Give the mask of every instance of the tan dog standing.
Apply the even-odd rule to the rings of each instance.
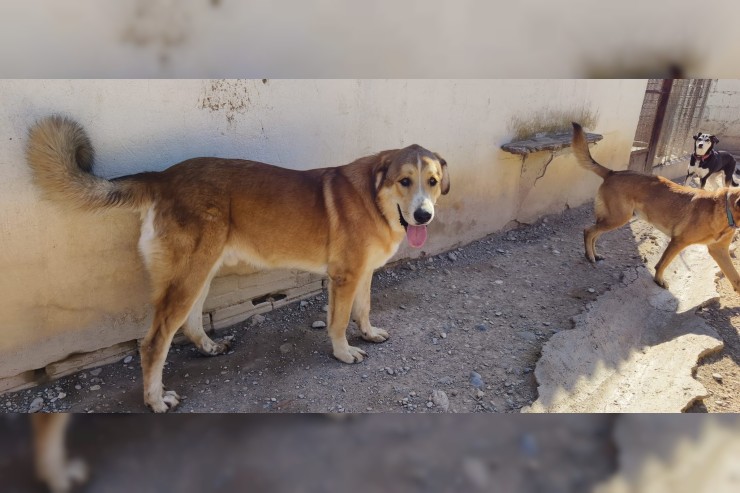
[[[667,289],[664,272],[669,263],[686,247],[693,244],[706,244],[709,252],[736,291],[740,293],[740,277],[731,260],[729,250],[740,215],[740,188],[724,188],[711,192],[679,185],[662,177],[629,171],[612,171],[596,162],[591,155],[581,125],[573,123],[574,132],[572,142],[573,150],[580,165],[600,176],[604,181],[598,190],[595,200],[596,224],[584,230],[585,255],[591,263],[601,258],[596,254],[595,243],[601,234],[626,224],[634,214],[652,224],[671,239],[655,268],[655,283]]]
[[[389,336],[385,330],[373,327],[369,320],[372,273],[394,254],[405,236],[412,247],[421,247],[426,239],[426,226],[433,218],[436,199],[449,191],[450,182],[446,163],[440,156],[416,145],[382,152],[339,167],[297,171],[246,160],[210,158],[192,158],[160,172],[146,172],[108,180],[92,175],[93,149],[83,127],[69,119],[56,116],[43,119],[30,129],[26,156],[35,181],[47,198],[67,207],[91,211],[117,207],[140,212],[142,220],[139,248],[153,284],[154,319],[140,349],[144,382],[144,401],[154,412],[164,412],[180,403],[175,391],[164,391],[162,372],[168,349],[179,327],[204,355],[223,354],[229,347],[223,342],[211,341],[202,328],[201,315],[210,282],[221,266],[243,260],[259,268],[294,268],[329,275],[328,331],[335,357],[346,363],[361,362],[366,354],[362,349],[349,345],[345,333],[350,317],[356,321],[365,340],[383,343]]]

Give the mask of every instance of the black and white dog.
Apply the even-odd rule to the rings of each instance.
[[[700,188],[704,188],[709,177],[717,173],[724,173],[724,186],[738,186],[740,183],[740,170],[736,169],[736,162],[734,157],[729,153],[725,151],[718,151],[714,150],[714,145],[718,143],[719,139],[714,135],[703,133],[699,133],[692,137],[695,139],[694,150],[691,156],[688,170],[687,179],[694,174],[700,178]]]

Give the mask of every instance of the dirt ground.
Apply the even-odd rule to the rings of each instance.
[[[603,236],[598,245],[606,260],[593,267],[583,256],[582,229],[592,222],[592,205],[585,205],[506,232],[499,232],[448,253],[404,262],[377,271],[373,285],[371,320],[375,326],[389,329],[392,338],[380,345],[363,341],[353,325],[349,331],[350,343],[366,350],[370,356],[361,364],[345,365],[332,358],[326,329],[313,329],[312,322],[325,319],[326,294],[266,314],[260,323],[250,320],[220,332],[235,337],[231,353],[214,358],[202,357],[191,345],[172,348],[164,374],[164,383],[184,397],[178,412],[437,412],[517,412],[537,398],[537,384],[532,373],[542,347],[553,333],[572,328],[571,318],[620,279],[625,268],[642,264],[644,253],[656,248],[656,230],[639,220]],[[0,406],[11,412],[27,412],[35,399],[43,398],[43,411],[102,412],[144,412],[138,356],[127,364],[122,362],[72,375],[36,388],[0,397]],[[712,392],[710,397],[690,411],[740,412],[740,298],[724,279],[719,280],[721,301],[699,311],[725,340],[725,350],[707,357],[699,366],[695,376]]]
[[[174,415],[165,419],[152,415],[111,415],[75,416],[70,431],[69,448],[73,457],[84,458],[92,472],[90,483],[79,492],[138,493],[173,491],[185,493],[252,492],[316,493],[334,491],[379,492],[451,492],[586,493],[616,470],[611,415],[553,415],[500,417],[447,415],[443,416],[366,415],[340,421],[310,415],[207,415]],[[31,493],[44,491],[33,480],[28,421],[16,416],[0,418],[0,489],[5,493]]]

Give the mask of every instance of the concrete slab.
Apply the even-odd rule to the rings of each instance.
[[[671,289],[665,290],[655,285],[647,268],[639,267],[624,271],[621,282],[591,303],[585,311],[574,318],[575,329],[554,334],[545,345],[535,370],[539,394],[539,398],[522,412],[681,412],[697,400],[707,396],[706,388],[692,377],[692,372],[701,357],[721,349],[724,345],[715,330],[694,314],[695,309],[717,298],[715,279],[719,269],[703,247],[694,246],[685,250],[671,265],[665,276]],[[647,265],[654,266],[656,258],[647,258]]]
[[[740,455],[740,419],[736,416],[705,416],[695,415],[658,416],[652,415],[624,415],[618,420],[614,432],[614,441],[619,453],[618,460],[619,468],[612,478],[595,488],[594,493],[727,493],[740,491],[740,463],[737,459]]]

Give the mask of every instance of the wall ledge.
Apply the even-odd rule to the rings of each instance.
[[[512,154],[523,155],[541,151],[555,151],[571,146],[572,132],[561,132],[555,133],[551,132],[549,133],[539,133],[530,139],[514,141],[501,145],[501,149]],[[594,143],[603,139],[603,135],[600,134],[586,133],[586,138],[589,143]]]

